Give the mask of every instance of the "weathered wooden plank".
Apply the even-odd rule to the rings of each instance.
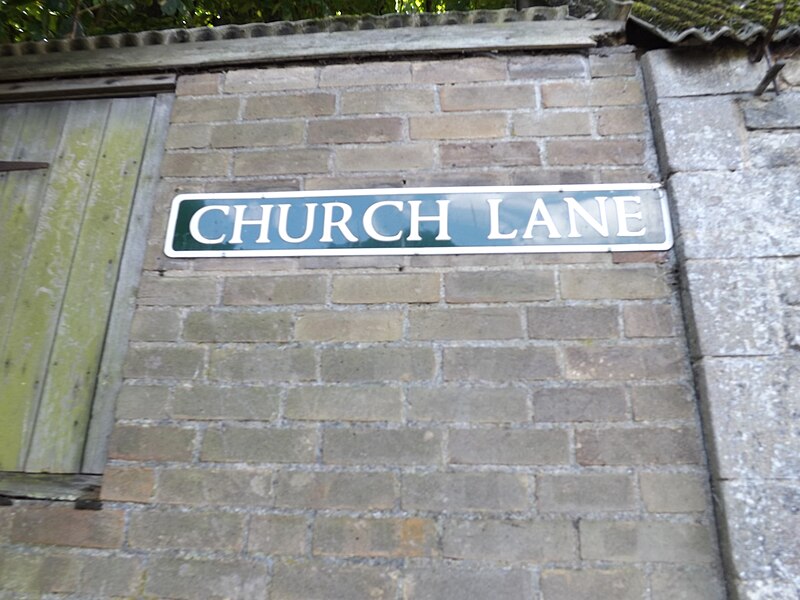
[[[101,477],[94,475],[65,475],[43,474],[9,473],[0,473],[0,496],[13,498],[45,499],[66,501],[89,500],[97,500],[99,496]]]
[[[16,150],[20,132],[24,121],[24,105],[0,106],[0,160],[14,160]]]
[[[26,472],[76,472],[80,470],[85,436],[91,412],[91,404],[127,226],[154,102],[153,98],[114,99],[110,110],[85,210],[64,299],[33,435],[25,466]]]
[[[0,84],[0,102],[16,102],[56,98],[68,99],[131,96],[138,95],[153,95],[157,93],[174,91],[177,76],[171,72],[153,75],[142,75],[122,77],[109,77],[89,78],[49,81],[36,81]]]
[[[0,161],[0,172],[23,171],[43,169],[49,168],[50,164],[46,162],[18,161]]]
[[[147,46],[79,52],[42,54],[0,58],[0,81],[17,81],[34,79],[98,74],[112,70],[117,73],[238,65],[273,63],[329,58],[390,57],[403,55],[535,49],[539,50],[591,48],[597,45],[596,39],[624,35],[625,22],[604,20],[573,20],[554,22],[521,22],[494,24],[455,25],[443,27],[421,27],[324,33],[175,44],[167,46]]]
[[[59,159],[50,172],[50,179],[20,287],[19,298],[4,351],[0,358],[0,386],[3,390],[3,401],[0,405],[0,420],[3,424],[0,440],[0,470],[19,470],[20,449],[27,447],[43,384],[50,349],[56,328],[80,224],[110,102],[106,100],[80,102],[80,106],[71,105],[58,148]]]
[[[141,270],[147,248],[147,240],[151,214],[159,179],[159,172],[174,96],[165,94],[156,97],[124,247],[114,301],[107,331],[94,398],[92,415],[85,447],[82,469],[82,473],[102,473],[106,462],[107,439],[113,427],[115,402],[122,384],[122,364],[128,345],[128,336],[135,308],[137,292]]]

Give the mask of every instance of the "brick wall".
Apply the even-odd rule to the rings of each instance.
[[[162,169],[162,180],[104,479],[102,512],[89,512],[33,501],[0,508],[0,598],[68,594],[83,598],[357,598],[718,599],[723,597],[704,453],[670,254],[626,254],[170,260],[161,254],[169,202],[176,192],[323,189],[358,187],[647,181],[658,177],[638,65],[629,48],[604,53],[491,57],[237,70],[181,76]]]

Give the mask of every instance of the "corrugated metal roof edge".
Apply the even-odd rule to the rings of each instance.
[[[678,32],[666,31],[648,22],[631,13],[629,20],[653,34],[673,44],[679,44],[692,39],[707,44],[711,44],[722,38],[730,38],[740,43],[748,45],[756,41],[758,37],[766,33],[767,28],[761,25],[755,24],[743,31],[737,31],[727,26],[711,31],[701,28],[691,28]],[[779,30],[773,35],[772,41],[779,42],[800,36],[800,25],[793,25]]]

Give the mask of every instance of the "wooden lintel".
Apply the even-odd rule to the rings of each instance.
[[[10,498],[42,499],[81,502],[96,501],[99,497],[101,475],[61,474],[37,474],[10,472],[0,472],[0,496]]]
[[[29,170],[46,169],[50,167],[50,163],[46,162],[16,161],[0,161],[0,172],[19,171]]]
[[[163,73],[152,75],[84,78],[76,79],[20,82],[16,83],[0,83],[0,103],[56,99],[74,99],[149,95],[174,91],[176,83],[176,75],[171,73]]]

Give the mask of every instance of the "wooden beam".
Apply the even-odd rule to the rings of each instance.
[[[0,473],[0,497],[58,500],[67,501],[90,501],[99,499],[101,476],[93,475],[70,475],[12,473]]]
[[[91,78],[66,80],[36,81],[0,84],[0,102],[14,102],[55,99],[72,99],[150,95],[174,90],[176,83],[176,74],[163,73],[154,75],[140,76]]]
[[[29,170],[46,169],[50,167],[50,163],[46,162],[16,161],[0,161],[0,172],[23,171]]]

